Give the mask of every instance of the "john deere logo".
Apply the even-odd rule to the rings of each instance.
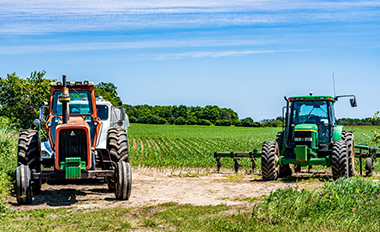
[[[75,135],[74,131],[71,131],[70,136],[75,136]]]

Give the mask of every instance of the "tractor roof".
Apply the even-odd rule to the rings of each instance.
[[[74,82],[66,82],[68,88],[69,87],[79,87],[90,86],[94,86],[94,83],[93,82],[85,81],[78,81]],[[63,87],[63,82],[59,81],[55,82],[51,82],[50,86],[54,86]]]
[[[329,96],[293,96],[295,97],[290,97],[289,100],[292,101],[306,101],[325,100],[334,102],[337,100],[333,97]]]

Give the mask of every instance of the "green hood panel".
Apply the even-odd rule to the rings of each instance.
[[[333,134],[333,142],[336,141],[342,140],[342,135],[343,127],[342,125],[338,125],[334,127]]]
[[[316,124],[299,124],[295,126],[294,129],[297,130],[314,130],[318,131],[318,128]]]

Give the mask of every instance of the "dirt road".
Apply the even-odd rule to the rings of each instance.
[[[174,202],[182,204],[203,205],[212,205],[225,204],[229,205],[250,204],[247,199],[258,198],[271,192],[279,188],[296,187],[310,189],[324,185],[319,181],[308,181],[309,173],[301,173],[297,175],[301,181],[296,181],[296,178],[274,181],[262,181],[260,176],[244,175],[236,175],[232,173],[231,169],[222,169],[221,173],[217,173],[199,169],[185,170],[162,169],[133,167],[133,176],[132,195],[130,200],[126,201],[119,201],[115,199],[114,193],[109,192],[106,184],[101,180],[92,181],[91,183],[77,182],[49,184],[42,184],[42,191],[39,195],[35,196],[32,204],[25,206],[17,206],[15,196],[10,197],[9,201],[13,208],[20,210],[27,210],[41,208],[54,208],[63,206],[74,208],[96,209],[101,208],[115,207],[120,205],[124,207],[140,207],[170,202]],[[325,177],[327,173],[320,171],[313,176]]]

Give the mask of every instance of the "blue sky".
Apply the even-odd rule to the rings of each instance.
[[[47,70],[47,77],[58,79],[65,73],[70,81],[87,79],[96,83],[102,82],[114,82],[124,103],[130,104],[206,106],[213,105],[230,108],[238,112],[240,118],[251,117],[255,120],[278,117],[285,102],[283,96],[304,95],[309,93],[333,95],[332,72],[335,76],[337,94],[356,94],[358,101],[358,108],[350,108],[348,100],[342,98],[336,105],[337,117],[370,117],[380,109],[379,97],[380,81],[380,1],[289,1],[245,0],[193,1],[189,0],[159,1],[146,0],[134,1],[76,1],[70,0],[50,1],[0,0],[0,78],[14,72],[23,77],[27,77],[33,71]]]

